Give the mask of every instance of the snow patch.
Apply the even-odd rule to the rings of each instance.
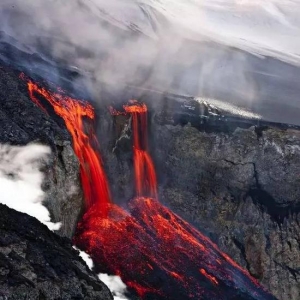
[[[112,293],[114,297],[114,300],[128,300],[128,299],[125,295],[127,290],[127,286],[123,283],[122,279],[118,276],[111,275],[105,274],[98,274],[98,278],[109,288]],[[90,255],[89,255],[83,251],[79,250],[77,247],[73,246],[73,248],[79,251],[79,254],[81,258],[85,261],[90,270],[92,270],[94,266],[93,260],[91,259]]]
[[[198,102],[211,105],[211,106],[225,111],[242,117],[254,119],[261,119],[262,117],[258,114],[252,112],[244,108],[229,103],[224,101],[211,98],[203,98],[199,97],[195,99],[198,101]]]
[[[109,288],[112,292],[114,297],[114,300],[126,300],[128,299],[125,295],[127,288],[119,276],[112,276],[105,274],[99,274],[98,276],[100,280],[104,282]]]

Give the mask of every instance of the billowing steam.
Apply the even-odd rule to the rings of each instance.
[[[114,300],[126,300],[128,299],[125,295],[127,288],[125,284],[124,284],[119,276],[112,276],[105,274],[99,274],[98,276],[100,280],[106,284],[112,293],[114,297]],[[93,260],[91,258],[88,254],[83,251],[80,250],[74,246],[72,247],[77,250],[78,250],[81,257],[86,263],[90,270],[92,270],[94,266]]]
[[[85,0],[48,1],[40,0],[2,0],[0,6],[0,29],[31,48],[25,51],[38,52],[45,59],[55,61],[58,68],[65,64],[89,78],[93,78],[92,90],[99,88],[99,82],[109,82],[119,89],[122,83],[164,91],[218,99],[249,109],[268,120],[298,124],[300,107],[298,99],[300,88],[296,79],[300,76],[299,35],[300,22],[298,16],[300,5],[299,1],[285,0],[190,0],[183,1],[171,0]],[[24,65],[29,71],[33,68],[24,60]],[[60,76],[53,71],[52,77]]]
[[[40,169],[42,165],[47,159],[50,153],[49,147],[37,144],[32,144],[25,146],[13,146],[0,144],[0,202],[15,210],[25,213],[34,217],[46,225],[52,230],[59,230],[61,223],[51,223],[49,212],[43,204],[44,194],[41,187],[43,180],[43,174]]]

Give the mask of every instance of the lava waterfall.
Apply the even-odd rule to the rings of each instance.
[[[87,209],[95,205],[103,217],[107,217],[108,205],[110,202],[110,194],[106,176],[102,164],[101,158],[98,151],[93,148],[97,148],[98,144],[94,130],[93,122],[95,117],[93,108],[88,102],[74,99],[60,93],[52,93],[44,88],[39,86],[30,80],[23,74],[21,74],[21,78],[27,81],[27,85],[30,97],[34,103],[38,105],[47,114],[45,107],[42,103],[42,100],[46,100],[52,107],[55,113],[63,119],[67,128],[71,135],[73,140],[73,146],[75,153],[79,160],[80,164],[80,171],[85,200]],[[84,133],[84,121],[87,126],[85,126],[89,133]],[[43,97],[40,101],[38,97]]]
[[[74,148],[81,165],[81,176],[86,202],[85,214],[79,224],[73,242],[81,249],[90,254],[95,263],[97,270],[121,276],[122,280],[139,296],[143,299],[159,299],[163,300],[172,299],[237,299],[276,299],[261,287],[257,281],[225,254],[221,252],[215,244],[185,221],[157,201],[157,189],[155,169],[147,148],[147,105],[132,101],[123,106],[124,111],[114,113],[130,114],[132,118],[133,138],[133,150],[136,191],[136,198],[129,202],[127,211],[111,202],[108,186],[100,155],[96,149],[98,144],[90,125],[86,130],[85,121],[91,122],[94,118],[93,107],[86,102],[73,99],[59,93],[52,93],[27,79],[30,98],[46,112],[46,106],[41,103],[45,101],[52,106],[56,114],[63,118],[73,138]]]
[[[157,198],[157,182],[155,169],[152,161],[151,157],[148,152],[147,130],[147,106],[143,103],[139,103],[135,100],[130,100],[128,105],[124,105],[124,109],[127,114],[131,114],[132,118],[133,136],[133,149],[134,159],[135,181],[136,191],[137,197],[148,196],[153,198]],[[113,115],[117,115],[125,112],[119,112],[111,108],[110,110]]]

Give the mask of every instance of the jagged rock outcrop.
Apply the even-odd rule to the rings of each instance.
[[[62,227],[59,232],[62,235],[71,237],[73,233],[83,204],[79,173],[79,164],[72,148],[71,139],[62,121],[57,118],[48,116],[29,99],[26,84],[24,81],[19,78],[20,72],[10,70],[4,67],[0,67],[0,143],[4,143],[16,145],[24,145],[31,142],[40,142],[50,146],[52,150],[51,159],[44,169],[45,173],[45,180],[43,184],[43,188],[46,193],[45,204],[50,211],[53,222],[62,222]]]
[[[155,114],[151,120],[150,128],[151,136],[151,153],[154,158],[159,178],[159,196],[161,201],[181,216],[188,220],[219,245],[222,250],[227,253],[245,268],[279,299],[285,300],[300,299],[300,229],[299,225],[300,191],[300,130],[283,130],[276,128],[259,128],[237,129],[230,133],[216,132],[207,133],[188,124],[184,126],[164,123]],[[113,145],[118,147],[114,157],[109,146],[105,155],[114,163],[107,166],[114,193],[117,199],[125,195],[129,198],[134,192],[133,186],[127,183],[132,179],[131,158],[128,145],[132,145],[128,120],[121,120],[124,125]],[[116,128],[116,116],[114,121],[106,122],[107,130]]]
[[[300,299],[300,286],[299,217],[300,185],[300,131],[283,131],[276,129],[267,129],[258,136],[253,127],[247,130],[237,130],[231,135],[216,133],[207,134],[189,126],[181,127],[163,126],[155,125],[156,139],[155,144],[161,146],[156,151],[157,164],[163,166],[161,173],[167,179],[161,183],[161,198],[180,214],[191,220],[201,229],[211,236],[223,250],[229,254],[259,280],[280,299]]]
[[[113,298],[109,290],[88,268],[85,263],[78,254],[78,251],[72,248],[70,240],[59,236],[50,231],[47,227],[35,219],[27,215],[13,210],[1,204],[0,205],[0,299],[11,300],[17,300],[26,299],[30,300],[71,299],[77,299],[112,300]]]

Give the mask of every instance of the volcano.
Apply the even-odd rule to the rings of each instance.
[[[250,299],[276,299],[268,292],[253,278],[224,253],[220,251],[214,243],[169,209],[158,202],[157,197],[157,189],[155,169],[147,145],[147,106],[134,100],[123,106],[124,112],[114,112],[131,115],[133,131],[133,147],[136,190],[136,197],[129,202],[126,210],[112,203],[105,173],[98,148],[98,143],[92,127],[94,116],[93,107],[87,102],[71,98],[59,92],[52,92],[34,83],[29,79],[23,77],[27,82],[30,98],[47,114],[49,107],[53,109],[55,113],[63,119],[73,139],[73,145],[81,166],[81,177],[86,203],[85,212],[82,219],[79,223],[74,239],[74,244],[91,255],[98,271],[119,275],[132,291],[143,299]]]

